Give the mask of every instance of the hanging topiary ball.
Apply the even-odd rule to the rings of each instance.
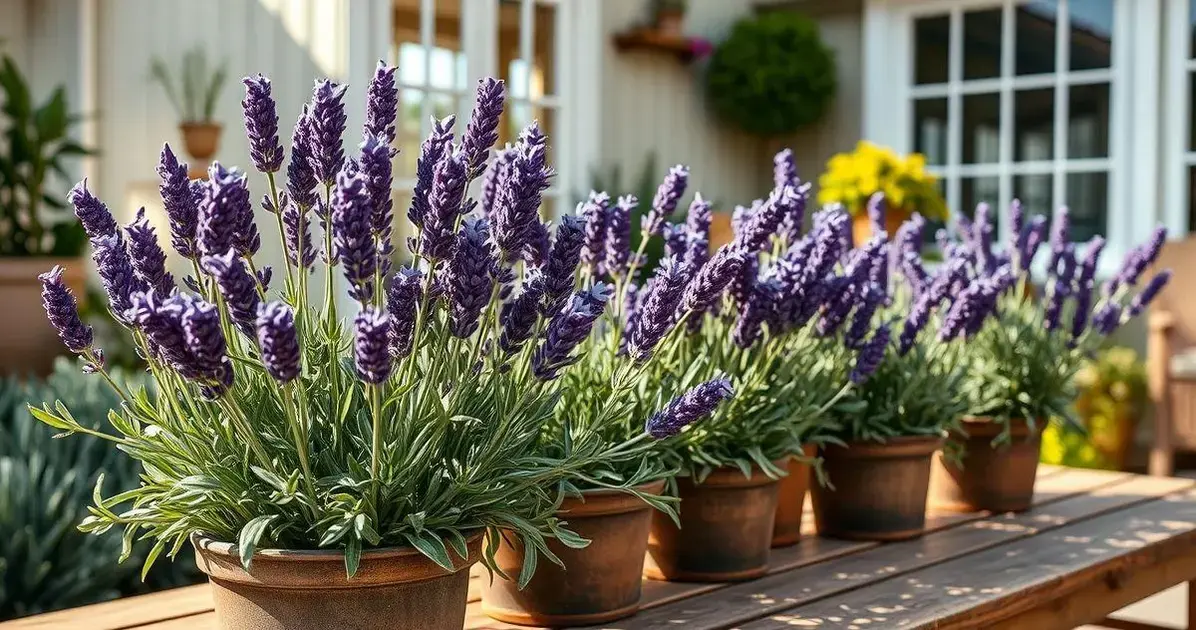
[[[707,71],[707,92],[715,112],[724,121],[750,133],[763,136],[775,136],[790,133],[821,118],[835,95],[837,86],[834,53],[821,42],[817,24],[809,18],[790,12],[770,12],[738,21],[728,38],[719,45],[713,55]]]

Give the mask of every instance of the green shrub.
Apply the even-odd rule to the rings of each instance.
[[[775,136],[790,133],[821,118],[833,99],[837,86],[834,54],[821,41],[817,24],[809,18],[790,12],[778,11],[743,19],[736,23],[729,37],[718,46],[711,59],[707,73],[707,93],[715,113],[726,122],[747,132],[762,136]]]
[[[0,620],[105,600],[123,595],[193,582],[199,577],[192,560],[158,564],[142,585],[139,573],[140,561],[116,564],[122,545],[120,531],[93,537],[75,528],[86,515],[97,478],[103,472],[106,493],[136,487],[141,465],[102,440],[54,440],[55,431],[29,416],[27,401],[58,400],[69,402],[75,417],[88,426],[101,427],[109,410],[120,402],[99,377],[83,374],[72,361],[60,358],[54,373],[44,382],[11,378],[0,381]],[[144,556],[149,545],[137,544],[132,556]],[[119,378],[149,382],[138,375],[124,375]]]

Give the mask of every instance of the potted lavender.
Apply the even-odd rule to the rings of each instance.
[[[1022,511],[1030,508],[1043,429],[1049,421],[1074,422],[1072,405],[1076,398],[1074,375],[1115,329],[1142,313],[1171,277],[1168,270],[1160,271],[1139,289],[1139,281],[1156,259],[1167,235],[1164,228],[1158,228],[1150,241],[1131,251],[1118,272],[1097,291],[1094,283],[1105,239],[1095,236],[1079,253],[1068,237],[1069,218],[1065,208],[1055,213],[1048,238],[1046,217],[1038,216],[1027,222],[1017,201],[1011,208],[1011,241],[1001,250],[994,247],[988,206],[978,207],[975,224],[962,226],[962,241],[948,246],[955,258],[966,262],[971,276],[983,278],[1012,271],[1013,279],[998,300],[996,314],[967,346],[968,373],[961,391],[969,407],[961,428],[952,434],[950,446],[964,454],[960,461],[939,458],[935,465],[931,490],[935,504],[962,511]],[[1049,243],[1049,257],[1041,300],[1034,296],[1030,268],[1046,236]]]
[[[61,400],[32,411],[40,420],[67,433],[84,433],[113,442],[145,465],[142,486],[110,498],[97,494],[84,531],[123,528],[126,540],[154,539],[147,565],[194,542],[199,567],[210,576],[220,627],[298,629],[386,626],[455,629],[462,627],[469,566],[479,559],[494,570],[500,531],[519,540],[528,555],[523,584],[533,575],[537,556],[555,560],[548,539],[576,548],[587,544],[555,516],[561,485],[594,462],[632,457],[654,437],[678,431],[686,420],[669,411],[627,442],[543,452],[544,429],[561,394],[560,370],[577,360],[577,346],[601,313],[607,296],[600,289],[559,287],[566,298],[546,313],[543,329],[519,333],[524,349],[513,354],[500,351],[515,329],[501,318],[511,279],[549,264],[529,237],[541,229],[537,211],[546,182],[545,137],[533,126],[515,147],[522,170],[490,182],[480,216],[465,191],[485,171],[502,110],[503,85],[483,79],[473,117],[455,144],[452,117],[437,122],[421,151],[417,185],[407,216],[415,226],[412,266],[391,270],[391,161],[397,98],[394,69],[380,64],[369,88],[360,152],[344,155],[344,87],[320,80],[291,137],[287,175],[270,81],[260,75],[245,79],[245,120],[252,161],[270,185],[261,203],[280,229],[286,257],[277,273],[255,261],[260,238],[244,173],[213,163],[207,181],[188,182],[186,167],[165,147],[158,167],[172,246],[192,263],[193,273],[177,287],[152,228],[140,220],[121,230],[101,202],[81,187],[71,199],[90,237],[112,312],[134,337],[157,383],[157,394],[114,386],[124,402],[110,414],[112,433],[79,425]],[[86,370],[108,379],[103,359],[56,269],[43,277],[45,308],[66,345],[81,357]],[[323,259],[323,299],[313,299],[308,288]],[[335,295],[346,285],[356,313],[341,313]],[[327,228],[319,241],[311,233],[316,222]]]

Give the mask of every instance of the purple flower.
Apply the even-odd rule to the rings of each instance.
[[[1032,217],[1026,228],[1026,237],[1024,247],[1021,253],[1021,269],[1028,269],[1037,253],[1044,239],[1047,226],[1045,216],[1038,215]]]
[[[376,385],[385,381],[390,375],[393,363],[388,345],[389,331],[391,324],[390,316],[367,305],[358,313],[354,320],[354,343],[356,371],[360,379],[367,383]]]
[[[875,284],[868,284],[864,289],[854,312],[852,321],[845,334],[844,339],[845,345],[850,348],[861,348],[866,334],[870,330],[872,321],[877,311],[883,302],[886,294],[883,288]]]
[[[392,174],[392,158],[396,153],[382,138],[368,134],[361,146],[360,164],[361,172],[366,181],[366,186],[371,202],[371,228],[378,245],[377,264],[382,276],[389,272],[390,257],[392,252],[391,235],[393,227],[393,203],[391,198]]]
[[[573,349],[589,336],[594,323],[601,314],[604,306],[611,294],[607,286],[597,282],[590,290],[577,292],[568,305],[553,317],[549,324],[544,338],[533,354],[532,361],[532,371],[537,378],[545,381],[557,378],[561,370],[576,362],[579,358],[572,355]]]
[[[88,238],[93,239],[114,234],[117,230],[117,224],[107,206],[90,192],[87,185],[88,181],[86,177],[68,192],[67,201],[74,206],[74,211],[81,223]]]
[[[425,223],[432,212],[430,204],[437,178],[438,165],[442,162],[451,149],[455,117],[449,116],[439,121],[434,121],[428,136],[421,145],[421,151],[417,160],[416,181],[413,191],[411,205],[408,211],[408,218],[418,228],[424,228]]]
[[[1112,281],[1112,288],[1123,286],[1132,286],[1136,284],[1143,273],[1157,258],[1166,239],[1166,228],[1160,226],[1153,231],[1151,240],[1133,249],[1126,258],[1121,270]]]
[[[167,297],[174,288],[174,277],[165,269],[166,256],[158,242],[153,228],[146,217],[144,208],[140,208],[134,221],[125,228],[128,244],[129,254],[134,273],[141,283],[153,290],[160,297]]]
[[[502,329],[498,346],[508,355],[517,353],[530,337],[539,313],[539,307],[543,293],[544,282],[538,281],[538,273],[533,271],[515,298],[503,305],[500,318]],[[560,308],[552,314],[560,312]]]
[[[1048,270],[1053,277],[1050,286],[1044,317],[1044,324],[1047,330],[1053,330],[1058,327],[1064,301],[1072,294],[1072,281],[1076,266],[1073,243],[1065,243],[1062,254],[1058,256],[1060,263],[1059,268]]]
[[[645,431],[655,439],[664,439],[679,434],[684,428],[695,421],[712,413],[719,403],[735,395],[729,379],[719,377],[703,383],[691,389],[681,396],[671,401],[666,407],[655,414],[646,422]]]
[[[398,107],[398,92],[395,81],[396,67],[387,65],[380,59],[367,88],[365,121],[362,135],[380,138],[388,147],[395,137],[395,124]]]
[[[530,265],[538,267],[546,264],[551,246],[551,237],[549,231],[549,224],[538,219],[528,224],[528,238],[523,248],[522,259]]]
[[[154,356],[164,361],[186,378],[193,379],[198,377],[185,341],[182,325],[183,303],[196,299],[186,294],[175,294],[165,300],[155,297],[152,293],[138,292],[132,295],[130,301],[132,305],[128,312],[129,322],[136,325],[146,336],[149,345]]]
[[[1094,281],[1100,256],[1105,246],[1106,242],[1104,238],[1098,235],[1092,238],[1089,242],[1085,250],[1085,254],[1083,259],[1079,264],[1079,271],[1076,284],[1080,291],[1091,291]]]
[[[284,245],[287,256],[291,263],[304,269],[310,268],[314,262],[317,252],[312,242],[309,226],[307,209],[299,205],[284,192],[280,194],[280,201],[283,205],[282,218],[284,233]]]
[[[791,149],[785,148],[774,155],[774,188],[783,188],[787,186],[796,189],[799,184],[795,160],[795,155]]]
[[[686,228],[692,238],[703,238],[708,240],[712,221],[712,203],[702,197],[701,193],[696,193],[687,211]]]
[[[547,164],[547,148],[544,136],[534,121],[521,134],[510,166],[497,191],[492,214],[494,239],[505,263],[512,263],[524,255],[526,246],[537,234],[541,227],[539,212],[543,191],[547,189],[554,172]]]
[[[735,248],[733,244],[721,247],[712,259],[700,268],[689,282],[684,293],[680,316],[704,312],[713,306],[730,282],[740,271],[746,260],[746,256]]]
[[[388,335],[389,351],[393,358],[402,359],[411,354],[418,307],[421,295],[422,274],[418,269],[402,268],[393,277],[387,295],[387,308],[392,319]]]
[[[252,204],[244,175],[235,169],[226,169],[216,161],[209,167],[209,180],[204,186],[204,196],[198,207],[197,252],[202,256],[220,255],[235,247],[240,251],[246,240],[246,235],[236,233],[244,221],[244,215],[252,213]]]
[[[244,78],[242,82],[246,89],[246,95],[242,102],[246,130],[251,158],[257,170],[263,173],[273,173],[280,170],[283,159],[283,149],[279,140],[277,106],[272,94],[270,80],[259,73],[258,75]]]
[[[187,164],[179,162],[169,146],[164,144],[157,169],[160,180],[159,190],[170,226],[172,247],[184,258],[195,259],[195,242],[198,217],[198,207],[195,197],[192,193]]]
[[[875,192],[869,198],[866,207],[868,217],[872,227],[872,234],[875,236],[886,232],[887,200],[882,192]]]
[[[1059,207],[1055,214],[1050,229],[1050,238],[1049,242],[1051,253],[1051,257],[1048,266],[1048,272],[1057,269],[1060,258],[1064,253],[1065,248],[1069,241],[1069,212],[1067,207]]]
[[[232,320],[241,331],[250,337],[254,337],[260,296],[257,290],[256,281],[249,271],[243,260],[238,257],[234,250],[230,249],[222,255],[206,256],[202,259],[202,268],[215,278]]]
[[[677,309],[693,269],[674,256],[661,261],[652,281],[652,287],[636,314],[636,326],[629,331],[628,342],[631,356],[638,361],[648,360],[655,348],[676,323]]]
[[[118,231],[108,235],[92,239],[93,259],[109,300],[110,311],[117,320],[128,323],[126,314],[131,305],[131,294],[148,289],[135,274],[122,236]]]
[[[569,294],[574,288],[574,276],[578,266],[585,235],[581,219],[575,216],[564,215],[558,224],[547,261],[543,268],[544,298],[544,315],[550,316],[561,310]]]
[[[903,356],[911,350],[919,333],[927,326],[932,311],[938,304],[931,291],[923,291],[915,300],[909,313],[904,321],[898,340],[898,353]]]
[[[1149,282],[1140,293],[1134,296],[1128,310],[1128,318],[1136,317],[1142,313],[1150,303],[1154,300],[1170,279],[1172,275],[1171,270],[1165,269],[1154,275]]]
[[[464,197],[467,181],[467,166],[465,156],[459,152],[447,156],[437,165],[430,197],[428,201],[428,212],[424,217],[422,240],[420,247],[420,253],[430,260],[443,260],[452,257],[454,242],[454,231]]]
[[[83,354],[91,349],[93,342],[93,330],[80,319],[75,296],[62,280],[63,268],[56,265],[52,270],[37,276],[42,284],[42,301],[49,320],[68,350],[76,354]]]
[[[605,243],[607,228],[608,211],[611,200],[607,194],[591,191],[588,200],[578,207],[577,212],[584,222],[584,231],[585,235],[580,257],[581,263],[592,275],[598,275],[603,272],[601,268],[605,253]]]
[[[309,118],[311,141],[310,147],[312,168],[317,180],[327,186],[333,185],[344,160],[344,154],[342,137],[345,131],[347,119],[343,99],[346,89],[326,79],[316,82],[313,91]]]
[[[465,154],[468,171],[468,179],[472,180],[480,174],[485,167],[488,151],[498,139],[498,126],[504,109],[505,87],[503,81],[492,78],[481,78],[478,83],[475,105],[461,142],[461,152]]]
[[[273,276],[273,270],[272,266],[267,265],[257,270],[256,279],[258,284],[263,292],[270,290],[268,289]]]
[[[650,210],[641,218],[641,229],[645,235],[655,236],[660,235],[667,218],[673,214],[687,186],[689,177],[689,168],[683,165],[676,165],[670,169],[654,196]]]
[[[991,216],[991,207],[986,203],[977,204],[972,240],[975,246],[978,264],[985,272],[991,272],[994,267],[992,255],[993,227]]]
[[[287,168],[287,192],[291,200],[301,208],[306,209],[315,206],[318,198],[315,190],[317,183],[312,154],[313,135],[311,117],[308,109],[305,105],[292,131],[290,158]]]
[[[758,198],[749,206],[736,205],[732,213],[731,224],[734,239],[738,240],[742,237],[744,232],[751,223],[753,215],[757,212],[764,202]]]
[[[184,307],[182,311],[181,320],[183,334],[192,367],[203,386],[205,395],[212,398],[222,395],[232,383],[232,371],[231,364],[226,354],[226,342],[221,325],[219,309],[213,304],[182,294],[178,294],[171,299],[181,299]]]
[[[750,298],[759,275],[759,261],[757,256],[746,256],[743,264],[732,278],[727,287],[727,293],[737,307],[743,307]]]
[[[453,335],[462,338],[468,337],[476,330],[481,313],[491,299],[493,280],[490,274],[491,257],[488,244],[489,230],[486,220],[478,218],[466,218],[457,239],[457,243],[449,268],[451,315],[451,330]]]
[[[1025,267],[1024,262],[1019,259],[1024,250],[1026,235],[1025,214],[1023,206],[1019,200],[1014,199],[1010,206],[1010,238],[1008,248],[1009,253],[1014,260],[1016,266],[1020,269]]]
[[[515,156],[515,151],[508,145],[506,149],[496,150],[493,165],[485,171],[482,182],[480,207],[483,215],[492,221],[497,192],[503,185]]]
[[[619,197],[614,207],[609,209],[607,213],[605,243],[605,253],[604,266],[606,273],[612,276],[622,276],[627,272],[631,251],[631,235],[630,216],[638,206],[638,200],[633,194]]]
[[[753,282],[747,299],[740,308],[740,312],[732,333],[732,340],[740,348],[749,348],[758,340],[762,332],[763,323],[774,319],[779,288],[779,281],[775,278],[769,278],[757,282]]]
[[[888,324],[884,324],[876,329],[868,340],[858,352],[855,365],[850,375],[851,382],[858,385],[863,383],[876,371],[884,357],[891,337],[891,332]]]
[[[762,250],[767,246],[769,239],[777,230],[785,217],[796,211],[796,206],[800,203],[797,191],[789,187],[773,190],[766,201],[751,216],[736,239],[736,244],[745,251],[754,253]]]
[[[685,226],[671,223],[666,223],[662,230],[662,235],[664,239],[666,256],[676,256],[679,258],[683,258],[688,247],[689,233]]]
[[[272,302],[259,305],[256,322],[258,343],[261,351],[261,358],[267,372],[279,382],[284,384],[292,381],[300,375],[301,367],[301,353],[295,324],[294,311],[286,304],[279,302]]]
[[[345,276],[349,283],[349,294],[361,304],[371,302],[374,294],[374,276],[377,269],[377,250],[374,243],[371,222],[373,207],[364,174],[345,167],[337,177],[337,183],[332,200],[332,230],[335,260],[343,264]]]
[[[1089,282],[1085,285],[1080,285],[1074,303],[1074,310],[1072,314],[1071,334],[1073,347],[1077,343],[1079,338],[1083,333],[1087,325],[1093,298],[1093,283]]]
[[[1103,336],[1107,336],[1113,333],[1122,322],[1123,309],[1119,304],[1113,301],[1108,301],[1093,314],[1092,330]]]

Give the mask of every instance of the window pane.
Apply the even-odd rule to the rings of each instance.
[[[422,103],[425,96],[422,91],[413,89],[405,89],[400,92],[400,97],[397,124],[397,147],[399,151],[397,159],[395,176],[399,178],[414,177],[420,144],[422,140],[421,122],[423,118],[422,111]]]
[[[1187,104],[1189,111],[1189,150],[1196,150],[1196,74],[1189,74],[1188,78],[1189,84],[1189,99]]]
[[[1070,38],[1070,67],[1074,70],[1080,70],[1110,67],[1114,12],[1113,0],[1072,0],[1069,4]]]
[[[949,40],[950,20],[948,15],[920,18],[914,21],[915,62],[914,77],[916,84],[945,83],[948,79],[949,55]]]
[[[1188,57],[1196,57],[1196,0],[1189,0],[1189,12],[1188,16],[1189,24],[1189,31],[1191,35],[1189,42]]]
[[[991,163],[999,161],[999,113],[1000,93],[966,95],[963,99],[963,152],[962,159],[963,163]]]
[[[1014,94],[1014,152],[1016,161],[1048,160],[1053,158],[1054,119],[1055,103],[1053,88],[1040,89],[1019,91]]]
[[[1052,212],[1052,176],[1048,174],[1015,175],[1013,182],[1013,198],[1020,200],[1026,213],[1050,216]]]
[[[1189,232],[1196,232],[1196,166],[1189,166],[1188,171],[1188,220]]]
[[[532,71],[530,88],[533,97],[556,94],[558,90],[556,84],[556,41],[555,37],[556,17],[556,5],[537,3],[535,7],[534,36],[534,67]]]
[[[924,99],[914,101],[913,107],[914,113],[914,150],[925,155],[927,164],[934,165],[941,165],[946,163],[947,133],[947,99]]]
[[[1055,72],[1057,20],[1057,2],[1053,0],[1037,0],[1017,7],[1015,11],[1016,65],[1016,75],[1022,75],[1048,73]]]
[[[965,13],[964,18],[964,27],[963,46],[964,50],[963,69],[963,79],[982,79],[999,77],[1001,72],[1002,28],[1002,10],[998,9]]]
[[[1108,174],[1103,171],[1093,173],[1068,173],[1066,180],[1066,204],[1070,209],[1071,229],[1070,237],[1074,241],[1083,241],[1107,231],[1108,185]]]
[[[994,238],[999,232],[999,215],[997,211],[999,200],[999,179],[995,177],[979,177],[975,178],[963,178],[960,182],[960,202],[961,206],[958,210],[959,214],[974,218],[976,207],[981,203],[987,203],[990,207],[990,216],[993,220],[994,230]]]
[[[1109,106],[1109,84],[1071,85],[1069,97],[1068,142],[1068,158],[1091,158],[1106,157],[1108,152]]]

